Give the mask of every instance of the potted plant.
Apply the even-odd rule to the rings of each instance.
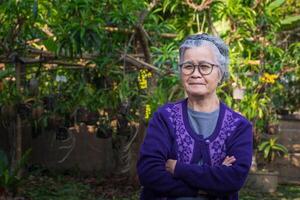
[[[24,167],[28,160],[31,151],[29,148],[23,155],[21,159],[17,164],[15,168],[12,168],[9,163],[8,157],[4,151],[0,150],[0,199],[5,198],[3,199],[8,199],[8,196],[12,196],[16,194],[17,190],[17,187],[22,183],[23,179],[23,178],[20,174],[20,170]]]
[[[17,106],[21,101],[22,103],[22,98],[18,91],[17,91],[16,87],[12,86],[7,84],[4,89],[0,94],[0,101],[2,105],[1,108],[1,113],[2,119],[4,119],[8,121],[15,120],[17,113]]]
[[[272,117],[267,121],[266,126],[267,126],[266,129],[268,134],[271,135],[276,135],[278,132],[279,126],[279,122],[277,118]]]
[[[39,89],[39,83],[38,79],[34,78],[33,78],[29,80],[29,88],[28,88],[31,95],[35,96],[38,95]]]
[[[281,144],[280,144],[277,142],[278,138],[276,137],[272,137],[268,140],[266,140],[259,144],[258,149],[258,150],[263,156],[266,162],[264,163],[265,165],[263,169],[268,169],[268,171],[275,171],[275,166],[274,166],[276,158],[281,157],[282,157],[285,155],[287,155],[288,151],[286,147]]]
[[[82,107],[78,108],[75,112],[75,116],[74,117],[76,122],[81,122],[86,124],[87,125],[95,125],[98,119],[98,117],[99,117],[97,112],[90,111],[89,109]]]
[[[37,120],[41,118],[44,112],[44,108],[42,104],[38,102],[39,103],[34,103],[32,107],[32,118],[35,120]]]
[[[112,136],[113,130],[111,126],[111,122],[107,113],[103,114],[105,115],[101,115],[97,124],[97,131],[96,136],[99,138],[108,139],[106,138],[111,138]]]
[[[272,193],[276,191],[278,183],[278,176],[279,174],[277,170],[276,172],[275,166],[275,162],[278,157],[282,157],[288,153],[288,151],[286,147],[276,141],[279,139],[275,137],[271,137],[270,139],[262,141],[258,146],[258,155],[262,155],[263,161],[263,166],[261,170],[258,170],[254,172],[250,172],[250,174],[247,181],[247,186],[251,188],[259,190],[262,192],[267,192]]]

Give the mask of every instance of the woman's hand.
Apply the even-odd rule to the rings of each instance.
[[[174,174],[175,167],[177,162],[177,160],[168,159],[165,165],[167,171],[171,173],[172,174]]]
[[[236,160],[234,156],[229,156],[231,157],[227,156],[226,157],[223,162],[222,165],[228,166],[232,166],[232,162],[233,164]]]

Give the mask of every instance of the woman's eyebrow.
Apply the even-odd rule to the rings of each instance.
[[[201,60],[194,62],[191,60],[185,60],[187,61],[183,61],[182,63],[186,63],[197,64],[207,63],[208,64],[212,64],[217,65],[214,63],[210,62],[202,60]]]
[[[190,60],[185,60],[187,61],[184,61],[180,64],[191,63],[189,64],[194,64],[194,62]]]

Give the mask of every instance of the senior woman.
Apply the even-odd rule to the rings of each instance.
[[[217,86],[228,77],[228,48],[220,38],[204,34],[198,34],[187,37],[181,45],[179,50],[180,62],[180,75],[184,89],[188,97],[183,100],[173,103],[168,103],[158,109],[150,120],[145,139],[141,147],[139,160],[137,166],[139,178],[143,187],[141,199],[150,200],[170,199],[183,200],[237,200],[239,191],[243,185],[250,169],[252,154],[252,125],[247,119],[221,102],[216,93]]]

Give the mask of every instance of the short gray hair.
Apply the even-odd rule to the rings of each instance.
[[[208,46],[212,47],[220,65],[220,69],[222,74],[222,80],[227,79],[228,79],[229,75],[228,67],[229,63],[229,51],[228,47],[224,42],[223,40],[218,37],[210,35],[203,33],[205,34],[201,34],[191,35],[186,38],[185,39],[180,46],[179,51],[179,59],[181,64],[183,61],[184,54],[186,50],[191,48],[203,46]]]

